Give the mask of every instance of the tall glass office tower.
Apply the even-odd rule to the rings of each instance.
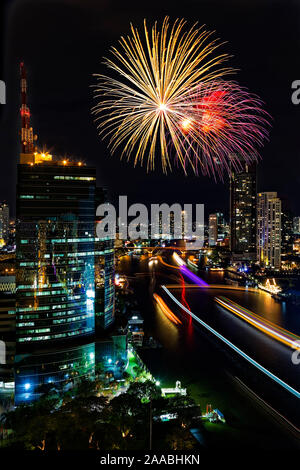
[[[64,161],[54,163],[50,160],[40,161],[40,157],[36,161],[18,165],[17,206],[17,277],[16,314],[16,337],[17,345],[24,344],[20,349],[31,349],[31,345],[51,343],[76,337],[94,334],[95,324],[94,312],[95,282],[94,266],[95,262],[95,209],[96,171],[92,168]]]
[[[36,138],[30,125],[30,112],[27,103],[27,82],[24,64],[21,64],[21,151],[17,177],[16,240],[16,346],[15,369],[15,404],[37,399],[41,392],[41,387],[47,384],[63,387],[85,376],[93,376],[95,369],[95,347],[96,315],[102,328],[108,328],[114,321],[114,251],[110,241],[96,239],[96,208],[103,194],[96,186],[96,169],[86,166],[81,162],[54,158],[47,153],[39,153],[34,144]]]

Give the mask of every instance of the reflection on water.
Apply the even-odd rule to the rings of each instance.
[[[213,328],[256,361],[284,380],[290,385],[300,390],[300,378],[296,368],[291,359],[292,349],[287,346],[280,343],[238,317],[225,309],[215,302],[214,297],[224,293],[223,289],[204,289],[186,288],[186,296],[192,312],[207,324]],[[237,297],[245,294],[240,291],[226,291],[226,296],[241,304],[244,297]],[[181,302],[181,289],[170,288],[171,293]],[[180,310],[176,303],[169,302],[169,306],[177,315]],[[248,292],[247,299],[252,298],[256,299],[261,295]]]
[[[240,422],[239,414],[244,412],[245,404],[237,411],[237,404],[234,398],[235,388],[231,384],[226,388],[227,373],[236,375],[260,396],[285,415],[293,422],[297,421],[295,403],[297,399],[263,376],[254,368],[247,365],[243,360],[232,354],[201,327],[191,322],[189,315],[182,326],[172,325],[152,303],[153,293],[160,295],[174,313],[182,319],[184,314],[179,307],[165,298],[160,285],[180,284],[178,273],[158,265],[149,270],[148,263],[144,260],[131,262],[130,256],[120,262],[120,271],[131,276],[130,281],[140,305],[141,312],[145,320],[146,331],[159,341],[163,347],[156,350],[143,350],[143,356],[151,367],[151,372],[163,382],[172,385],[173,381],[180,378],[185,386],[196,388],[200,402],[204,405],[211,403],[217,404],[224,413],[237,413],[236,420]],[[272,339],[234,315],[218,307],[213,299],[217,295],[223,295],[285,328],[299,334],[299,311],[294,305],[278,303],[268,294],[262,291],[255,292],[200,288],[188,289],[186,280],[184,292],[182,287],[171,291],[183,305],[188,304],[192,312],[201,314],[201,318],[235,344],[243,351],[294,388],[300,391],[300,378],[297,370],[291,361],[291,349]],[[223,283],[223,272],[204,273],[199,272],[199,277],[212,284]],[[258,427],[264,426],[265,420],[257,417],[251,404],[246,420],[247,428],[252,416]]]
[[[204,320],[211,321],[226,334],[230,335],[237,331],[241,341],[241,346],[248,346],[250,354],[257,357],[264,357],[271,368],[276,368],[280,362],[284,365],[279,367],[280,373],[289,357],[282,357],[282,347],[272,347],[272,340],[263,336],[263,333],[256,331],[251,327],[215,304],[214,296],[223,295],[272,322],[295,333],[300,335],[300,307],[275,301],[270,294],[260,291],[256,292],[228,290],[225,294],[222,289],[189,289],[183,286],[177,293],[179,299],[182,304],[190,307],[193,311],[201,313]],[[16,391],[16,403],[28,402],[37,397],[45,387],[53,382],[71,386],[77,378],[85,376],[93,376],[98,363],[114,364],[117,360],[116,351],[123,351],[123,357],[117,361],[126,363],[126,346],[121,348],[112,341],[100,344],[91,343],[42,355],[16,357],[15,377]],[[178,357],[185,354],[190,355],[199,367],[197,360],[200,340],[189,317],[184,328],[177,327],[166,317],[157,304],[151,302],[153,292],[158,291],[161,284],[180,282],[178,274],[169,270],[160,270],[160,266],[155,267],[155,271],[148,268],[148,262],[146,258],[141,260],[127,256],[120,262],[120,270],[130,276],[134,276],[138,272],[144,273],[140,278],[142,289],[135,291],[136,295],[141,297],[144,308],[142,313],[153,332],[153,336],[159,339],[166,349]],[[224,283],[224,272],[209,272],[199,274],[209,283],[215,284]],[[294,374],[294,370],[287,370],[288,380]],[[147,298],[147,290],[150,286],[151,295]],[[205,358],[206,350],[201,358]]]
[[[255,293],[248,291],[239,291],[229,290],[225,292],[217,289],[211,290],[202,288],[201,292],[211,299],[215,296],[220,295],[224,295],[239,304],[270,321],[296,334],[300,335],[300,306],[285,302],[277,301],[269,294],[263,291],[259,290]],[[147,271],[154,277],[154,270],[148,271],[148,265],[146,258],[141,259],[130,256],[126,256],[121,259],[120,266],[120,270],[125,273],[132,275],[139,271]],[[169,270],[160,271],[160,266],[156,270],[156,289],[161,284],[181,283],[177,272]],[[199,275],[209,284],[225,284],[224,276],[224,272],[220,271],[201,271]]]
[[[299,308],[292,304],[278,302],[269,294],[263,291],[238,290],[230,289],[189,288],[187,278],[180,288],[172,290],[174,294],[182,304],[198,315],[205,321],[260,363],[269,367],[274,374],[278,373],[290,383],[299,386],[299,382],[295,368],[291,361],[291,349],[284,345],[280,344],[274,340],[216,304],[214,297],[223,295],[268,320],[296,334],[300,335],[300,315]],[[200,342],[199,333],[195,331],[190,317],[177,306],[171,304],[164,299],[175,315],[187,316],[184,328],[172,325],[166,318],[162,318],[156,309],[153,314],[152,301],[146,306],[144,297],[141,305],[145,306],[142,313],[146,316],[146,324],[152,331],[153,335],[163,344],[165,348],[175,353],[181,354],[189,352],[194,356]],[[149,272],[151,281],[152,292],[162,295],[160,285],[165,284],[175,284],[172,276],[176,276],[178,286],[180,286],[180,279],[178,273],[159,265],[149,271],[147,263],[143,259],[140,263],[136,260],[132,263],[129,257],[123,259],[120,267],[125,273],[144,272]],[[200,272],[199,276],[209,283],[214,284],[220,283],[224,284],[224,272]],[[147,288],[147,282],[145,277],[143,293]],[[139,287],[135,292],[139,296]]]
[[[223,284],[227,283],[225,281],[224,271],[201,271],[201,277],[209,284]]]
[[[211,292],[207,291],[207,295],[224,295],[239,304],[270,321],[296,334],[300,334],[300,307],[293,304],[275,300],[269,293],[259,290],[255,293],[246,290],[244,291],[229,291],[215,290],[215,289]],[[225,284],[224,279],[224,274],[221,272],[201,272],[201,276],[210,284]]]
[[[257,293],[249,292],[230,291],[230,295],[225,294],[229,298],[268,320],[296,334],[300,334],[300,312],[298,307],[290,303],[290,304],[279,302],[273,299],[271,295],[262,291],[258,291]]]

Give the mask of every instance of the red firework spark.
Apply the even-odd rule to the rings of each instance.
[[[219,176],[222,180],[224,172],[238,171],[242,169],[245,164],[251,164],[260,158],[259,151],[268,137],[268,133],[270,117],[262,107],[263,103],[257,96],[250,93],[236,83],[231,81],[226,82],[219,80],[198,85],[190,94],[184,107],[185,118],[182,122],[183,142],[186,148],[187,162],[194,156],[195,165],[199,164],[203,174],[212,174],[215,178]]]

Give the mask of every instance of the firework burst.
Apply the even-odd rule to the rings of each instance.
[[[181,126],[187,137],[181,143],[193,158],[196,171],[199,163],[201,170],[204,174],[218,176],[222,179],[224,171],[229,173],[233,170],[238,171],[242,169],[244,164],[250,164],[259,159],[259,151],[268,137],[270,115],[263,108],[263,104],[259,97],[250,93],[236,83],[231,81],[216,80],[208,83],[201,83],[191,92],[186,104],[186,118],[182,121]]]
[[[211,40],[211,33],[194,25],[190,30],[184,31],[185,20],[176,20],[171,28],[166,17],[159,32],[156,22],[149,34],[146,22],[144,22],[144,42],[137,29],[131,26],[132,37],[122,38],[119,42],[121,49],[112,48],[113,59],[105,59],[104,64],[115,72],[121,79],[95,74],[98,81],[95,91],[95,95],[99,102],[93,109],[99,121],[98,126],[101,136],[109,138],[109,146],[113,154],[121,146],[121,157],[125,155],[129,158],[134,153],[134,164],[143,163],[146,156],[148,169],[154,169],[155,156],[160,155],[163,170],[171,169],[170,150],[170,140],[181,164],[185,169],[187,159],[194,166],[185,147],[182,146],[182,140],[187,141],[185,133],[181,126],[186,116],[186,101],[191,91],[200,81],[203,83],[221,76],[230,70],[219,66],[228,57],[225,53],[215,57],[213,53],[220,44],[217,40]]]
[[[243,102],[243,91],[232,84],[223,86],[224,96],[214,100],[219,90],[222,77],[233,70],[222,66],[223,62],[229,58],[227,54],[214,55],[221,43],[216,39],[212,39],[212,33],[194,24],[191,29],[185,30],[185,20],[176,20],[172,27],[166,17],[159,31],[156,22],[149,32],[145,21],[143,35],[131,25],[131,36],[122,37],[119,42],[120,48],[111,48],[112,58],[105,58],[104,63],[112,72],[112,76],[96,74],[95,97],[99,103],[93,108],[100,135],[107,139],[111,154],[120,151],[120,157],[134,158],[134,165],[146,163],[148,171],[154,169],[156,159],[160,160],[164,172],[172,169],[174,163],[181,165],[186,174],[189,164],[196,174],[199,167],[204,174],[222,175],[224,167],[228,169],[228,160],[241,149],[240,158],[248,160],[257,156],[252,145],[261,144],[264,137],[263,120],[254,113],[261,108],[258,98],[251,104],[252,98],[249,94],[247,104]],[[248,122],[245,118],[247,105],[249,115],[253,110],[253,116]],[[234,117],[230,118],[229,113],[233,105]],[[233,142],[226,143],[227,137],[234,138]],[[231,99],[234,93],[238,93],[238,97]],[[251,145],[251,137],[255,137]],[[240,144],[241,133],[243,138]]]

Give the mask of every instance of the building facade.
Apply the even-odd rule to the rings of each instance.
[[[29,346],[36,343],[47,344],[80,336],[91,335],[95,332],[95,311],[94,307],[95,291],[94,265],[95,261],[95,201],[96,169],[63,162],[54,163],[47,161],[40,163],[18,164],[17,205],[16,261],[16,279],[17,283],[16,306],[16,337],[17,345]]]
[[[257,184],[256,175],[256,165],[254,164],[250,166],[246,165],[244,171],[239,173],[233,172],[231,177],[230,186],[230,247],[232,253],[243,254],[250,259],[255,260],[256,256],[256,195],[257,191],[256,188]]]
[[[15,294],[16,290],[15,277],[15,263],[14,254],[9,254],[5,253],[0,256],[0,342],[0,397],[6,397],[12,393],[14,389],[14,376],[13,369],[15,353],[15,333],[16,329],[15,324]],[[3,349],[4,347],[4,362],[2,355]]]
[[[103,329],[107,329],[114,323],[115,315],[115,285],[114,281],[115,273],[115,259],[114,240],[101,240],[96,237],[95,266],[95,278],[96,298],[95,307],[96,327]]]
[[[222,213],[216,212],[218,213],[210,214],[209,217],[209,246],[214,246],[216,245],[220,235],[224,233],[221,229],[224,225],[224,216]]]
[[[0,203],[0,239],[3,239],[6,244],[9,238],[9,207],[6,203],[2,202],[4,203]]]
[[[257,200],[257,258],[261,266],[267,267],[273,269],[280,269],[281,263],[281,201],[277,196],[277,192],[266,192],[262,193],[258,193]]]
[[[291,256],[293,252],[294,231],[293,230],[293,214],[290,210],[285,207],[283,199],[281,202],[282,207],[281,218],[281,254],[285,256]]]
[[[15,404],[27,403],[39,399],[48,387],[53,387],[58,390],[67,390],[83,379],[93,377],[95,373],[95,342],[79,345],[74,345],[60,349],[53,348],[46,351],[42,351],[32,355],[31,354],[17,355],[15,361]]]
[[[114,241],[102,240],[96,237],[96,209],[103,194],[96,184],[96,169],[70,159],[55,158],[48,153],[38,152],[34,144],[36,139],[30,126],[30,111],[27,105],[27,81],[25,67],[21,62],[21,125],[20,138],[21,150],[17,173],[16,246],[15,342],[16,346],[15,367],[15,404],[34,400],[39,396],[43,387],[53,383],[57,387],[72,385],[77,378],[95,375],[95,352],[96,316],[101,317],[101,327],[106,328],[114,322]]]
[[[97,319],[100,319],[99,326],[103,329],[108,328],[114,322],[114,256],[113,241],[101,240],[96,237],[96,206],[98,202],[96,182],[96,169],[86,166],[79,162],[50,160],[48,154],[43,162],[42,155],[33,155],[34,160],[28,155],[29,163],[18,164],[16,254],[16,349],[15,368],[16,404],[37,399],[40,395],[40,390],[46,385],[52,383],[56,386],[72,386],[75,380],[95,374],[95,355],[92,344],[96,334]]]
[[[293,230],[294,234],[295,234],[299,235],[300,233],[300,217],[298,216],[299,217],[294,217],[293,220]]]
[[[105,239],[99,239],[96,235],[96,225],[95,227],[95,306],[96,328],[105,329],[109,328],[114,323],[115,315],[115,284],[114,280],[115,276],[115,240],[107,238]],[[96,208],[107,200],[107,196],[105,190],[102,188],[96,188]],[[99,219],[95,222],[98,223]]]

